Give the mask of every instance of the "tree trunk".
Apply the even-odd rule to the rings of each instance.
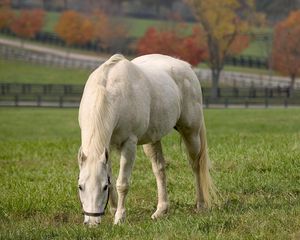
[[[218,98],[218,92],[219,82],[220,74],[221,70],[219,69],[211,69],[212,77],[212,82],[211,95],[211,99],[215,100],[216,99]]]
[[[290,90],[290,96],[293,96],[294,89],[296,77],[297,76],[293,74],[292,76],[291,74],[291,80],[289,88]]]

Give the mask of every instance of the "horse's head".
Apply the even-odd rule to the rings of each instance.
[[[80,171],[78,181],[79,195],[83,210],[84,218],[84,224],[95,225],[99,224],[104,213],[108,202],[109,196],[110,179],[109,175],[108,166],[108,153],[106,149],[99,159],[96,159],[92,156],[86,156],[83,151],[79,149],[78,159],[79,167]]]

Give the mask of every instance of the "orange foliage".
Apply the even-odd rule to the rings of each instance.
[[[234,39],[229,48],[229,55],[236,55],[240,54],[243,50],[247,48],[249,45],[250,40],[248,35],[242,34],[244,35],[237,35]]]
[[[105,49],[108,48],[115,39],[123,38],[127,37],[128,33],[126,26],[120,23],[115,23],[110,20],[105,13],[99,10],[98,10],[93,13],[93,14],[91,19],[93,24],[94,32],[94,39],[99,42],[100,46]]]
[[[273,47],[273,62],[275,69],[281,72],[290,76],[292,80],[291,85],[292,88],[296,77],[300,74],[300,23],[299,25],[300,19],[300,10],[293,12],[284,20],[277,25],[275,29]]]
[[[70,11],[65,11],[60,17],[55,29],[56,33],[65,41],[67,45],[80,44],[84,44],[92,40],[93,36],[93,26],[92,22],[88,18],[81,14],[75,11],[69,10]]]
[[[147,30],[145,34],[138,42],[137,46],[137,50],[139,54],[145,54],[158,53],[178,57],[188,62],[193,65],[197,65],[204,59],[205,53],[204,47],[201,40],[201,30],[198,28],[194,28],[192,34],[188,36],[184,37],[179,35],[175,30],[169,31],[167,30],[163,31],[159,31],[152,27]]]
[[[10,25],[14,18],[14,16],[13,12],[10,7],[10,0],[0,0],[0,29],[6,28]]]
[[[45,11],[38,9],[34,9],[36,10],[22,10],[19,15],[15,17],[10,26],[11,30],[18,36],[24,38],[32,38],[42,29],[44,22]]]

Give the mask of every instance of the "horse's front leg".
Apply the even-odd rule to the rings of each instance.
[[[129,182],[133,166],[135,160],[136,152],[137,138],[135,137],[131,137],[122,145],[121,152],[120,165],[119,174],[116,185],[118,195],[118,199],[117,210],[115,214],[114,224],[118,224],[123,222],[125,219],[125,199],[129,189]]]
[[[152,214],[151,218],[156,219],[161,217],[165,215],[168,211],[169,205],[168,201],[166,184],[165,165],[165,161],[163,155],[161,143],[160,141],[153,144],[151,144],[143,145],[144,151],[146,155],[150,158],[152,165],[152,169],[154,174],[156,178],[158,195],[158,200],[157,209],[154,214]]]

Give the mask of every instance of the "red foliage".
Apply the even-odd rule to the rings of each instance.
[[[24,38],[31,38],[35,36],[42,28],[44,23],[44,19],[45,13],[44,11],[39,9],[34,9],[36,10],[22,10],[19,15],[15,17],[10,26],[11,30],[18,36]]]
[[[288,16],[288,18],[279,23],[275,28],[273,47],[272,61],[275,68],[279,71],[290,76],[292,80],[291,87],[293,87],[294,81],[296,77],[300,74],[300,23],[299,25],[300,19],[300,10],[293,12]]]
[[[250,40],[248,35],[242,34],[244,35],[237,35],[234,39],[232,43],[229,48],[229,52],[228,54],[232,56],[232,55],[236,55],[240,54],[243,50],[247,48],[249,45]]]
[[[204,46],[200,40],[201,32],[199,28],[194,28],[192,34],[188,36],[180,36],[175,30],[167,31],[159,31],[152,27],[147,30],[145,34],[138,42],[137,46],[137,50],[139,54],[145,54],[158,53],[172,56],[177,57],[188,62],[193,65],[197,65],[204,59],[205,53]]]
[[[10,0],[0,0],[0,29],[6,28],[9,27],[14,18],[14,16],[13,12],[10,7]]]
[[[0,0],[0,8],[10,8],[11,4],[11,0]]]
[[[84,44],[92,40],[93,36],[93,25],[89,18],[75,11],[69,10],[70,11],[65,11],[61,16],[56,26],[55,30],[58,35],[68,44],[66,45],[79,44]]]

